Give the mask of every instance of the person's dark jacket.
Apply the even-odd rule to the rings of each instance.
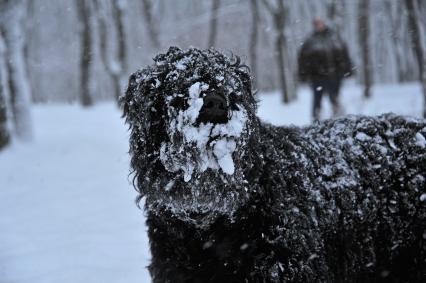
[[[298,58],[298,64],[299,66],[298,73],[300,81],[311,81],[325,79],[340,79],[352,75],[352,65],[346,45],[338,35],[332,30],[328,28],[320,32],[314,32],[303,44],[300,50]]]

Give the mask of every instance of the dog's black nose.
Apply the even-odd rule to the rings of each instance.
[[[200,111],[199,118],[199,122],[209,123],[226,123],[228,119],[228,115],[227,106],[226,100],[219,94],[212,93],[205,96],[203,100],[203,106]]]

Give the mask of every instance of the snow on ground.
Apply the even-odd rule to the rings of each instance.
[[[62,282],[149,282],[149,276],[145,267],[149,261],[148,243],[143,214],[134,204],[135,193],[128,180],[128,135],[116,107],[111,103],[105,103],[86,110],[78,106],[60,105],[39,105],[34,107],[35,140],[30,143],[15,143],[0,154],[0,282],[10,283],[29,282],[33,283]],[[373,89],[373,97],[367,101],[360,99],[362,90],[349,82],[343,90],[341,97],[347,113],[377,114],[391,111],[402,114],[420,116],[422,101],[419,84],[378,86]],[[279,93],[261,95],[259,114],[263,119],[277,125],[290,124],[304,125],[310,123],[311,95],[310,90],[304,86],[298,94],[299,100],[287,106],[282,105]],[[326,96],[323,102],[326,117],[331,110]]]
[[[404,115],[421,116],[423,104],[422,101],[421,88],[420,84],[384,85],[373,86],[372,91],[372,96],[369,100],[362,99],[362,91],[352,80],[346,81],[340,94],[340,99],[346,114],[357,114],[374,115],[388,112],[392,112]],[[285,125],[290,123],[297,125],[308,125],[311,121],[312,96],[311,89],[304,85],[298,93],[298,101],[287,106],[283,104],[280,94],[276,92],[261,97],[261,104],[259,108],[258,115],[266,121],[276,125]],[[322,118],[328,118],[331,116],[331,109],[328,97],[324,96],[322,102],[323,109]]]
[[[85,110],[78,106],[46,105],[34,107],[35,141],[27,144],[16,144],[0,154],[0,282],[10,283],[25,282],[74,282],[150,282],[146,268],[149,257],[146,231],[141,211],[136,208],[134,201],[136,194],[128,182],[127,132],[119,113],[115,106],[111,103]]]

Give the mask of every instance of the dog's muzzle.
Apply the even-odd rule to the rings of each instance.
[[[198,118],[198,122],[202,123],[206,123],[223,124],[228,122],[228,116],[227,103],[225,99],[219,94],[212,93],[205,96],[203,100],[203,105],[200,111]]]

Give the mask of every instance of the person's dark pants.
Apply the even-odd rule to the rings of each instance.
[[[340,111],[340,107],[338,97],[341,83],[341,79],[337,78],[335,79],[326,78],[328,79],[317,79],[312,81],[311,85],[313,89],[314,98],[313,101],[313,119],[317,121],[320,117],[321,107],[321,100],[324,92],[328,94],[331,102],[334,116],[338,115]]]

